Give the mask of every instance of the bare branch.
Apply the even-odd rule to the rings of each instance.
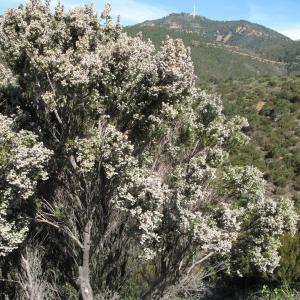
[[[54,95],[56,95],[56,91],[53,85],[49,75],[47,71],[46,74],[46,75],[49,83]],[[59,124],[63,124],[63,123],[56,109],[53,110],[53,111],[59,123]]]
[[[209,253],[204,257],[192,264],[192,266],[188,269],[187,274],[188,275],[192,272],[195,267],[199,265],[203,262],[211,257],[214,253],[215,252],[211,252]]]
[[[43,203],[46,208],[49,211],[47,212],[40,210],[38,210],[36,216],[36,222],[41,223],[49,225],[55,228],[60,230],[73,240],[81,249],[83,249],[83,245],[70,228],[64,225],[63,225],[58,221],[57,221],[54,213],[55,209],[54,208],[50,203],[45,200],[44,199]]]

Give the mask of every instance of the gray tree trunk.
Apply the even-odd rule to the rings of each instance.
[[[83,257],[82,266],[79,267],[79,284],[82,297],[83,300],[92,300],[93,298],[93,293],[90,282],[90,254],[91,238],[91,234],[92,220],[89,220],[84,229],[83,244]]]

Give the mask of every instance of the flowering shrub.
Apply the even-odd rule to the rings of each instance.
[[[39,180],[47,180],[47,173],[45,170],[46,165],[50,157],[52,152],[44,147],[42,143],[37,141],[37,136],[30,132],[25,130],[15,131],[13,119],[4,116],[0,113],[0,222],[0,256],[5,256],[13,250],[17,248],[19,244],[23,241],[28,230],[28,222],[22,211],[20,213],[20,207],[24,201],[27,201],[34,196],[37,186]]]
[[[249,141],[242,129],[249,124],[244,118],[237,117],[227,120],[222,112],[221,98],[196,89],[190,52],[181,41],[168,38],[157,53],[151,41],[144,41],[142,36],[130,37],[123,33],[119,24],[112,24],[109,4],[105,9],[100,22],[91,7],[75,8],[66,12],[59,3],[53,13],[48,3],[32,0],[24,6],[8,11],[1,20],[0,46],[10,71],[9,76],[15,77],[17,98],[7,90],[3,100],[7,109],[15,113],[20,110],[24,118],[18,122],[20,126],[33,127],[47,146],[53,150],[53,163],[51,167],[51,191],[40,195],[46,200],[35,218],[38,222],[51,226],[68,237],[64,245],[66,260],[74,262],[70,269],[70,278],[77,270],[79,287],[82,299],[92,299],[94,290],[101,293],[101,289],[119,290],[127,275],[128,260],[151,261],[156,272],[150,280],[149,294],[162,293],[165,288],[189,270],[192,260],[218,255],[230,257],[234,268],[239,271],[240,256],[250,253],[252,265],[258,270],[272,272],[279,262],[278,249],[281,235],[288,231],[294,232],[297,219],[291,200],[274,201],[265,198],[264,183],[261,173],[253,167],[235,167],[229,165],[228,158],[231,149]],[[3,190],[25,200],[33,196],[38,180],[48,179],[44,167],[51,153],[38,143],[35,135],[24,130],[12,133],[10,119],[3,117],[2,128],[11,134],[12,156],[1,160],[7,167],[0,171],[6,183]],[[14,249],[24,234],[24,230],[14,238],[10,237]],[[5,217],[5,202],[1,203],[1,218]],[[1,90],[7,88],[6,80],[2,80]]]

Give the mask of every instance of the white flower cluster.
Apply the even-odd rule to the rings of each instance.
[[[199,98],[200,96],[201,100],[199,104],[199,110],[206,114],[210,113],[209,114],[215,117],[223,115],[222,114],[223,108],[222,104],[222,100],[220,96],[212,94],[213,95],[207,94],[207,92],[206,91],[202,91],[199,94]]]
[[[46,165],[51,156],[52,152],[44,147],[43,144],[37,141],[37,136],[28,131],[22,130],[18,132],[14,131],[14,124],[13,120],[0,114],[0,205],[1,209],[0,216],[1,221],[0,226],[0,255],[5,255],[11,250],[15,249],[23,239],[27,230],[27,220],[14,214],[18,215],[18,207],[21,201],[27,200],[34,195],[39,180],[47,180],[47,173],[45,170]]]
[[[194,84],[195,80],[194,69],[190,54],[190,49],[188,49],[184,46],[183,41],[178,39],[174,40],[170,38],[168,38],[163,44],[160,51],[157,55],[158,74],[160,79],[159,93],[162,93],[162,96],[168,96],[168,98],[173,100],[173,102],[175,98],[177,101],[184,98],[189,95],[194,91]]]
[[[109,180],[115,176],[121,176],[123,172],[128,172],[127,170],[135,166],[136,162],[135,158],[132,156],[133,146],[128,140],[127,136],[119,131],[113,125],[105,125],[107,126],[102,126],[98,129],[92,131],[90,138],[79,139],[75,140],[74,147],[76,154],[76,160],[79,165],[82,172],[86,174],[92,174],[97,167],[97,163],[105,170],[106,176]]]
[[[136,228],[135,233],[138,233],[140,243],[143,248],[143,258],[150,259],[157,253],[154,250],[159,243],[160,239],[160,227],[163,220],[163,211],[168,193],[167,187],[163,185],[159,177],[154,174],[144,174],[140,171],[136,170],[126,185],[122,186],[118,191],[115,202],[117,208],[128,213],[131,218],[132,226]]]
[[[102,16],[106,21],[105,25],[99,24],[98,17],[91,7],[75,8],[66,12],[61,5],[56,6],[54,15],[49,6],[42,1],[29,1],[24,8],[11,9],[1,20],[0,34],[0,42],[9,61],[16,62],[22,57],[26,57],[29,69],[24,75],[28,85],[32,85],[33,91],[37,86],[42,89],[42,93],[37,93],[34,98],[35,104],[47,110],[53,111],[57,109],[82,105],[82,95],[98,94],[92,101],[91,96],[84,104],[98,109],[105,106],[107,113],[125,115],[125,119],[134,115],[137,120],[142,120],[144,116],[154,112],[160,112],[164,100],[165,106],[174,102],[180,102],[181,98],[194,94],[194,82],[193,67],[190,55],[190,51],[185,48],[182,41],[169,39],[162,45],[162,49],[156,53],[154,46],[150,41],[144,41],[140,36],[133,38],[120,31],[119,26],[113,26],[111,22],[108,5]],[[175,110],[170,106],[169,113],[174,116]]]
[[[265,191],[265,183],[263,177],[262,179],[263,174],[256,168],[252,166],[248,166],[244,167],[229,167],[224,173],[224,182],[226,187],[235,194],[237,198],[241,199],[243,198],[250,199],[248,198],[261,199],[264,197]]]
[[[9,86],[10,85],[15,86],[17,81],[10,69],[5,67],[1,62],[0,64],[0,88]]]
[[[239,269],[240,256],[242,252],[245,258],[247,255],[249,260],[260,272],[268,272],[272,273],[279,264],[280,258],[279,254],[280,242],[280,237],[286,232],[296,233],[298,217],[295,211],[293,202],[289,198],[275,199],[267,198],[265,194],[265,184],[260,171],[253,167],[248,166],[246,167],[232,167],[227,170],[224,175],[224,182],[226,187],[236,200],[240,214],[239,219],[242,234],[238,238],[234,248],[235,253],[239,253],[239,255],[232,257]]]
[[[279,266],[280,257],[278,251],[281,245],[279,237],[286,232],[296,233],[298,217],[295,211],[293,202],[289,198],[284,198],[276,200],[262,198],[257,201],[250,200],[242,214],[242,219],[244,223],[243,227],[248,236],[247,241],[248,242],[250,261],[256,266],[259,271],[272,273],[275,268]]]
[[[183,236],[189,236],[193,244],[197,247],[199,251],[212,252],[224,255],[228,254],[237,238],[240,227],[240,222],[238,219],[240,212],[224,204],[221,208],[210,210],[204,209],[211,201],[213,194],[212,186],[214,181],[217,177],[217,169],[213,166],[218,166],[222,158],[216,155],[217,159],[214,161],[211,154],[215,152],[215,149],[209,149],[213,151],[206,150],[202,152],[198,156],[191,159],[186,169],[178,168],[174,174],[174,181],[172,185],[170,196],[167,202],[169,206],[167,210],[173,216],[172,221],[173,230],[175,229]]]
[[[227,254],[231,251],[233,243],[235,242],[238,236],[238,232],[240,228],[240,224],[238,220],[239,212],[236,210],[232,210],[225,206],[217,212],[218,219],[214,215],[209,215],[205,216],[198,212],[190,215],[191,219],[188,220],[188,225],[193,227],[191,229],[192,236],[192,240],[197,243],[202,251],[211,252],[211,251],[218,254],[223,255]]]
[[[27,233],[28,229],[26,221],[22,220],[20,225],[19,220],[11,221],[7,220],[8,201],[4,200],[1,200],[0,205],[0,257],[5,256],[14,250],[18,248],[19,244],[22,243]]]

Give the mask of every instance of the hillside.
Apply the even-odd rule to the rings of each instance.
[[[245,77],[263,75],[284,75],[293,73],[297,73],[300,69],[300,42],[295,42],[281,34],[266,27],[245,21],[215,21],[199,16],[193,17],[188,14],[172,14],[164,18],[152,21],[148,21],[132,26],[124,28],[129,34],[133,35],[141,31],[144,34],[145,38],[149,38],[158,46],[163,39],[168,35],[174,38],[181,38],[187,46],[191,46],[196,73],[201,80],[215,78]]]
[[[196,33],[202,38],[210,42],[212,42],[239,47],[239,48],[250,51],[268,59],[287,61],[294,61],[296,53],[292,53],[292,48],[297,44],[287,37],[273,30],[260,25],[243,20],[233,21],[214,21],[201,16],[194,17],[185,13],[181,14],[172,14],[164,18],[152,21],[146,21],[136,26],[139,27],[165,27],[179,32],[192,33]],[[300,54],[300,49],[298,48],[298,54]]]
[[[217,84],[213,84],[202,86],[209,90],[222,95],[226,116],[243,115],[248,119],[250,126],[246,133],[251,137],[252,143],[233,153],[233,162],[238,165],[253,164],[264,172],[266,180],[272,183],[271,190],[277,194],[290,194],[300,209],[300,132],[299,128],[300,114],[300,77],[291,78],[261,77],[245,81],[240,79],[219,81]]]

